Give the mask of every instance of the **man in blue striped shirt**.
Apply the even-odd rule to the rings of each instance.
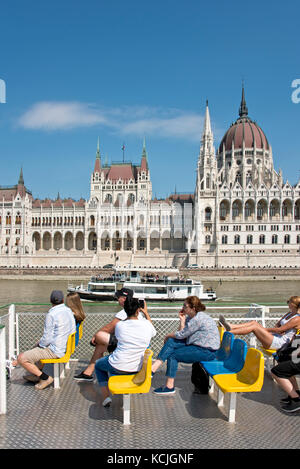
[[[35,347],[18,355],[17,359],[15,364],[21,365],[30,374],[25,374],[24,377],[27,381],[36,382],[35,389],[43,389],[50,385],[53,381],[53,377],[43,372],[43,364],[39,361],[42,359],[56,359],[65,356],[67,342],[69,335],[76,331],[75,319],[72,310],[65,305],[63,292],[59,290],[55,290],[51,292],[50,300],[52,307],[47,314],[45,320],[43,336]]]

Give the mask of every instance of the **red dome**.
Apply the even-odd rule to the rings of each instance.
[[[225,134],[220,144],[219,149],[220,154],[223,150],[223,145],[225,145],[225,151],[228,151],[232,149],[232,143],[235,149],[242,149],[244,144],[245,148],[254,148],[254,144],[257,149],[262,149],[269,150],[269,144],[267,139],[264,133],[260,127],[248,117],[239,118],[234,124],[233,123]]]

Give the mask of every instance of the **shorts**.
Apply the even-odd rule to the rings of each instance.
[[[298,374],[300,374],[300,361],[296,363],[290,360],[288,361],[282,362],[277,365],[271,369],[271,372],[276,376],[280,378],[284,378],[287,379]]]
[[[26,360],[27,361],[34,364],[38,362],[42,359],[58,359],[59,357],[47,347],[46,348],[36,347],[32,349],[24,352],[23,356]]]
[[[277,350],[281,348],[281,347],[288,341],[281,336],[279,336],[275,335],[271,344],[269,348],[272,349]]]
[[[117,348],[117,344],[118,342],[116,336],[114,334],[110,334],[110,337],[109,342],[107,347],[107,351],[110,353],[111,353]]]

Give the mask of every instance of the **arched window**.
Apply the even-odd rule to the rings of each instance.
[[[284,243],[286,244],[290,244],[290,235],[286,234],[284,237]]]
[[[212,211],[210,207],[206,207],[208,208],[205,208],[205,221],[211,221],[211,219]]]
[[[222,238],[222,244],[227,244],[228,243],[228,239],[227,235],[223,235]]]
[[[206,235],[205,238],[205,244],[210,244],[211,243],[211,239],[210,235]]]
[[[272,244],[278,244],[278,236],[279,235],[276,234],[272,235]]]
[[[259,238],[259,244],[265,244],[265,235],[260,235]]]
[[[251,235],[247,235],[247,244],[253,244],[253,236]]]
[[[235,235],[234,238],[234,244],[240,244],[240,236],[239,235]]]

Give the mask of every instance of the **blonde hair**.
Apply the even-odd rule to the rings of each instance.
[[[76,292],[71,292],[67,294],[66,301],[67,305],[72,311],[75,317],[77,323],[78,322],[82,322],[85,318],[86,316],[82,306],[81,300],[79,294]]]
[[[300,306],[300,296],[292,296],[291,298],[290,296],[289,302],[293,303],[299,310]]]
[[[206,307],[205,306],[197,296],[188,296],[185,301],[187,302],[190,307],[190,308],[194,308],[196,312],[203,311],[205,311]]]

